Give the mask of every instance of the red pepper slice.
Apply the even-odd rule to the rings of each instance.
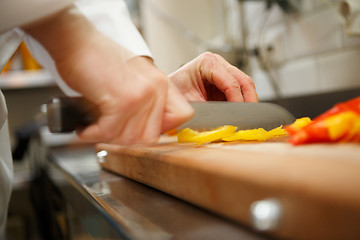
[[[288,130],[290,137],[290,143],[296,145],[319,142],[360,142],[360,97],[357,97],[346,102],[337,104],[332,108],[317,117],[309,124],[302,128],[296,129],[291,125],[284,127]]]

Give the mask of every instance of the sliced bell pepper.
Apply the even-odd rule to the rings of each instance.
[[[262,128],[246,130],[240,130],[232,135],[224,138],[222,138],[222,140],[227,141],[235,141],[239,140],[254,141],[264,141],[273,137],[287,135],[286,131],[280,125],[280,127],[267,131]]]
[[[297,127],[296,122],[286,127],[285,128],[290,135],[290,142],[295,145],[319,142],[360,142],[360,96],[346,102],[337,104],[332,108],[315,118],[313,121],[306,125]]]
[[[300,129],[311,123],[313,121],[308,117],[305,117],[297,119],[296,118],[295,122],[290,125],[285,126],[285,130],[290,134],[295,133]]]
[[[280,127],[273,129],[269,131],[268,130],[268,135],[270,138],[279,136],[283,136],[288,135],[288,134],[284,128],[282,127],[284,126],[280,126]]]
[[[203,143],[215,141],[231,135],[235,132],[237,128],[234,126],[229,125],[225,125],[210,131],[199,132],[188,128],[182,130],[177,134],[178,140],[178,142],[183,143],[187,143],[191,142],[199,144],[203,144]]]

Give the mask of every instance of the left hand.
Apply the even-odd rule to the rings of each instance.
[[[229,63],[219,55],[208,52],[202,54],[173,73],[169,75],[171,82],[175,84],[179,90],[185,97],[188,101],[217,101],[248,102],[257,102],[258,98],[252,78],[247,75],[243,72]]]

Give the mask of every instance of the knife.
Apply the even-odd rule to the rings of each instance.
[[[178,127],[178,129],[190,128],[197,130],[210,130],[223,125],[233,125],[238,127],[238,129],[247,129],[262,128],[269,130],[284,125],[291,124],[295,119],[293,115],[284,108],[276,104],[263,102],[256,103],[230,102],[211,101],[207,102],[189,102],[194,109],[194,117],[189,121]],[[99,111],[96,106],[83,98],[79,97],[57,97],[50,99],[46,105],[46,110],[47,122],[50,132],[55,133],[61,133],[72,132],[76,129],[80,129],[85,127],[96,121],[99,115]]]

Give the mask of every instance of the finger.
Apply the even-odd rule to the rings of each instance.
[[[214,85],[225,95],[227,100],[237,102],[243,102],[244,100],[242,95],[241,88],[237,80],[233,77],[231,73],[225,69],[219,61],[215,62],[206,61],[201,65],[200,70],[202,78],[206,80],[210,83]]]
[[[112,98],[108,103],[104,103],[102,108],[100,108],[101,114],[96,123],[88,127],[83,130],[78,132],[78,136],[82,139],[88,139],[93,141],[102,142],[109,142],[127,145],[134,141],[137,137],[141,136],[143,129],[141,123],[143,121],[144,111],[144,104],[138,100],[138,98],[133,96],[132,101],[129,96],[125,97],[128,101],[121,101],[114,103],[120,99]],[[132,125],[136,125],[135,127]]]
[[[160,135],[161,131],[161,123],[163,114],[164,104],[160,101],[153,98],[149,98],[148,101],[143,103],[141,108],[134,112],[131,117],[127,122],[122,132],[117,141],[118,142],[126,145],[139,144],[149,143],[153,143],[157,141]]]
[[[165,111],[163,117],[162,128],[162,132],[165,132],[175,128],[179,126],[192,118],[194,113],[194,110],[178,90],[171,82],[169,85],[168,95],[165,107]]]
[[[84,141],[99,142],[108,142],[115,136],[115,132],[113,131],[108,131],[107,128],[108,127],[112,124],[113,120],[110,119],[112,118],[107,116],[103,116],[99,118],[97,122],[89,126],[84,129],[78,130],[76,132],[79,138]],[[102,127],[104,126],[108,126],[106,128]]]
[[[221,63],[223,67],[229,71],[233,78],[237,81],[240,86],[241,91],[244,101],[249,102],[257,102],[258,98],[254,82],[252,78],[239,69],[234,66],[230,64],[223,58],[220,55],[216,55],[218,59]]]
[[[258,102],[258,98],[255,85],[253,79],[249,76],[235,67],[230,67],[229,70],[230,71],[232,76],[236,79],[240,86],[244,101],[249,102]]]
[[[140,107],[136,108],[133,106],[131,107],[133,111],[131,118],[126,124],[124,130],[121,135],[122,140],[121,141],[127,145],[134,144],[155,143],[159,138],[161,133],[161,129],[165,106],[165,102],[167,98],[168,88],[168,84],[169,80],[166,75],[156,75],[155,79],[151,79],[152,84],[156,82],[155,86],[152,85],[145,88],[148,90],[143,95],[142,101],[137,104]],[[149,91],[150,88],[154,90]],[[150,79],[146,79],[147,82]]]
[[[119,109],[118,113],[114,115],[100,117],[96,123],[79,132],[78,134],[80,139],[84,139],[99,142],[109,142],[124,145],[155,142],[160,134],[160,123],[157,124],[157,126],[153,122],[147,132],[148,136],[145,138],[143,137],[147,124],[148,119],[150,114],[156,115],[157,111],[153,111],[151,101],[147,101],[146,103],[141,104],[141,108],[135,107],[134,106],[130,109]],[[160,122],[162,118],[162,110],[161,110],[158,118]]]
[[[247,81],[246,80],[244,84],[241,84],[242,93],[244,98],[244,101],[249,102],[258,102],[258,96],[256,90],[255,85],[252,79],[249,77],[252,80]]]

